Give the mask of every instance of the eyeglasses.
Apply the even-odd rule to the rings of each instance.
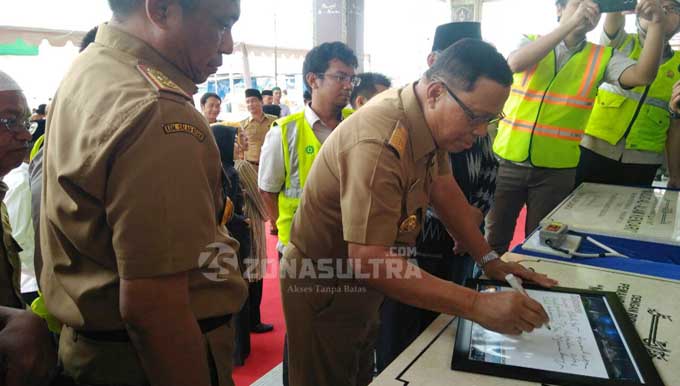
[[[2,125],[10,131],[14,133],[19,132],[23,130],[27,130],[28,131],[31,126],[31,124],[28,120],[24,119],[19,120],[15,119],[0,118],[0,125]]]
[[[486,115],[484,116],[480,116],[476,114],[458,98],[448,86],[442,80],[434,79],[441,83],[447,91],[450,96],[456,101],[468,118],[470,125],[476,125],[484,123],[488,125],[495,124],[501,120],[505,118],[505,114],[502,112],[497,115],[493,116]]]
[[[321,78],[328,77],[333,79],[339,83],[350,83],[353,87],[357,87],[361,84],[361,80],[358,76],[339,73],[337,74],[333,74],[317,73],[316,75]]]
[[[676,5],[664,5],[662,7],[665,13],[669,13],[680,14],[680,6]]]

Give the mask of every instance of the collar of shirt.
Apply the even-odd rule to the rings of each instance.
[[[312,129],[316,129],[315,125],[322,125],[322,127],[328,129],[326,125],[318,116],[311,107],[311,103],[306,105],[305,104],[304,113],[305,118]],[[342,121],[342,113],[340,113],[340,118]]]
[[[9,189],[7,184],[3,181],[0,180],[0,201],[3,201],[6,194],[8,190]]]
[[[577,43],[573,48],[569,48],[566,44],[564,40],[563,40],[558,44],[557,49],[564,51],[564,52],[569,54],[569,56],[573,55],[578,52],[579,52],[585,47],[586,41],[585,36],[584,39]]]
[[[248,120],[248,123],[252,122],[263,123],[266,119],[267,118],[265,114],[263,112],[262,119],[258,120],[254,117],[251,115]]]
[[[401,101],[408,123],[410,142],[412,143],[413,159],[417,160],[435,151],[436,145],[430,129],[427,125],[423,112],[415,92],[415,88],[418,82],[414,83],[403,88],[401,92]]]
[[[121,51],[139,59],[140,62],[150,65],[161,72],[172,80],[188,94],[192,95],[196,93],[198,89],[194,82],[190,79],[179,69],[173,64],[166,59],[152,47],[140,39],[117,28],[104,23],[100,25],[95,39],[95,43]]]

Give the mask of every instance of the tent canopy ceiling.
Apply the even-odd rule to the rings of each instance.
[[[0,44],[14,44],[18,39],[29,45],[35,46],[39,46],[44,38],[52,46],[60,47],[66,45],[70,40],[75,46],[79,45],[86,32],[54,29],[37,28],[29,27],[20,27],[0,26]]]

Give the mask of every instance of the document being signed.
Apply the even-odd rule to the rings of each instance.
[[[541,303],[550,317],[550,329],[545,327],[517,336],[504,335],[487,330],[475,323],[472,328],[470,350],[470,359],[493,363],[571,374],[610,379],[640,379],[640,373],[613,317],[605,299],[574,294],[536,290],[527,290],[529,296]],[[505,287],[489,287],[493,291],[506,291],[512,289]]]

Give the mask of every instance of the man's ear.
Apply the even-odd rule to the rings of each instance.
[[[428,85],[426,93],[427,101],[427,105],[432,108],[434,107],[436,103],[445,91],[444,90],[440,83],[436,82],[432,82]]]
[[[314,89],[319,87],[316,85],[316,81],[318,78],[316,74],[312,72],[310,72],[305,75],[305,78],[310,88]]]
[[[368,101],[364,96],[360,95],[358,95],[355,101],[355,105],[358,107],[355,109],[358,109],[368,102]]]
[[[437,54],[434,52],[430,52],[427,57],[427,63],[428,67],[431,67],[434,63],[436,59]]]
[[[182,10],[180,5],[176,2],[168,0],[145,0],[147,16],[151,22],[159,28],[166,29],[172,20],[182,16]]]

